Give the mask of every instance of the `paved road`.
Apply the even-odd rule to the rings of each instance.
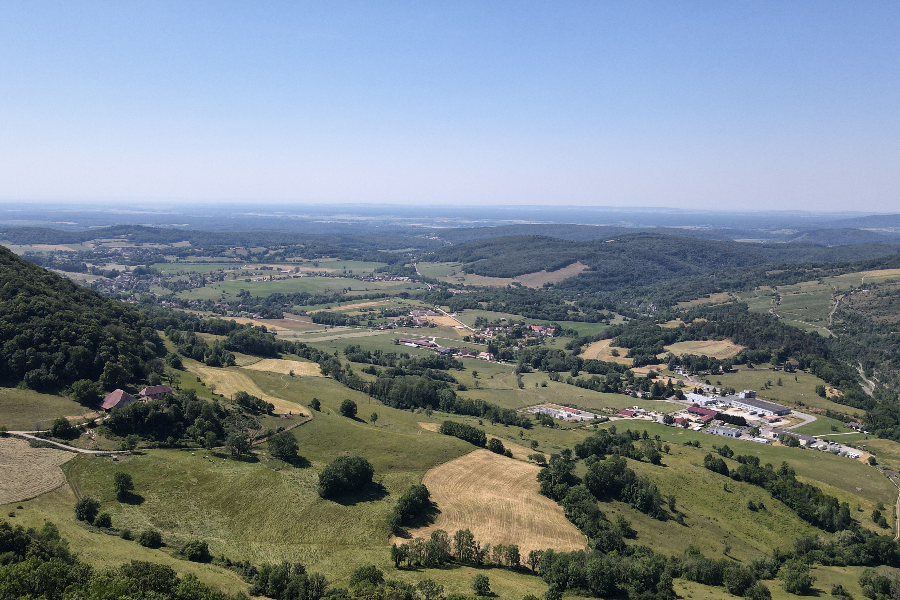
[[[115,451],[89,450],[75,447],[38,437],[27,432],[17,431],[8,431],[7,434],[31,440],[36,440],[59,448],[65,450],[83,454],[98,455],[127,454],[130,452],[126,451]]]
[[[792,411],[790,415],[796,416],[804,420],[802,422],[788,427],[781,428],[791,430],[808,424],[813,422],[817,420],[817,417],[814,415]]]

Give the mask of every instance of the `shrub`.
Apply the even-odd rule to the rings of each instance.
[[[208,543],[201,540],[191,540],[182,547],[179,553],[182,556],[186,559],[193,562],[209,562],[212,557],[209,550]]]
[[[142,546],[149,548],[159,548],[162,544],[162,537],[160,532],[152,529],[147,529],[140,533],[137,541]]]
[[[73,439],[79,435],[77,429],[71,425],[71,423],[66,419],[61,417],[55,420],[51,426],[50,433],[52,437],[63,439]]]
[[[503,444],[499,439],[495,438],[491,438],[487,443],[486,448],[492,452],[499,454],[504,454],[505,450],[506,450]]]
[[[107,513],[100,513],[97,517],[94,523],[97,527],[104,528],[112,528],[112,521],[111,516]]]
[[[310,407],[312,410],[319,411],[321,410],[321,404],[319,399],[314,397],[311,401],[310,403]]]

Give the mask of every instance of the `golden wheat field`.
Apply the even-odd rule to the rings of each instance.
[[[736,356],[744,347],[733,343],[728,340],[703,340],[697,341],[678,342],[664,348],[678,357],[683,354],[702,355],[718,359],[726,359]]]
[[[539,494],[536,476],[539,470],[537,466],[479,449],[428,471],[423,479],[440,511],[435,524],[411,531],[412,537],[428,537],[434,529],[442,529],[450,533],[460,529],[470,529],[481,544],[517,544],[526,555],[530,550],[552,548],[566,551],[584,548],[587,540],[565,517],[560,506],[551,500]]]
[[[292,370],[295,376],[304,376],[308,377],[313,376],[317,377],[321,375],[320,366],[315,363],[297,361],[280,359],[264,359],[243,367],[252,370],[265,371],[288,375]]]
[[[75,456],[72,452],[47,448],[32,448],[26,440],[4,436],[0,441],[0,494],[0,505],[27,500],[59,487],[65,483],[65,477],[59,466]]]

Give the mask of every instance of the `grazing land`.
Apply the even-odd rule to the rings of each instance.
[[[257,362],[247,365],[244,368],[257,371],[265,371],[287,375],[292,373],[296,376],[311,377],[318,377],[322,375],[318,364],[293,360],[275,359],[262,359]]]
[[[549,548],[572,550],[584,548],[587,540],[565,517],[561,508],[553,501],[539,494],[536,476],[539,470],[537,466],[501,456],[485,450],[477,450],[431,470],[422,478],[440,512],[435,524],[411,532],[414,537],[428,537],[433,530],[442,529],[451,533],[459,529],[470,529],[480,542],[493,544],[517,544],[521,552]]]

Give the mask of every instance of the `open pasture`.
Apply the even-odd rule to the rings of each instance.
[[[456,273],[437,277],[442,281],[452,284],[472,285],[490,287],[504,287],[513,283],[517,283],[533,289],[541,288],[545,283],[553,284],[575,276],[584,271],[590,269],[587,265],[577,262],[566,267],[553,271],[542,270],[509,278],[485,276],[457,271]],[[446,268],[442,269],[432,268],[430,272],[446,271]],[[420,272],[425,275],[422,270],[420,265]]]
[[[428,471],[423,479],[440,511],[434,524],[410,532],[415,537],[428,537],[433,530],[442,529],[450,533],[460,529],[469,529],[482,544],[517,544],[525,556],[529,550],[552,548],[563,551],[582,549],[586,543],[585,537],[566,519],[560,506],[553,501],[539,494],[536,476],[539,470],[537,466],[501,456],[485,450],[477,450]]]
[[[75,456],[72,452],[58,449],[44,448],[32,448],[28,442],[23,439],[10,437],[0,437],[0,505],[30,499],[65,484],[65,478],[60,466]]]
[[[41,393],[30,390],[23,390],[15,388],[0,388],[0,425],[4,425],[10,430],[31,430],[47,428],[54,419],[61,417],[79,417],[93,414],[91,407],[85,407],[67,397]]]
[[[678,342],[664,348],[666,351],[678,356],[685,354],[700,355],[718,359],[726,359],[736,356],[744,347],[733,343],[729,340],[701,340],[697,341]],[[666,356],[661,354],[660,357]]]

